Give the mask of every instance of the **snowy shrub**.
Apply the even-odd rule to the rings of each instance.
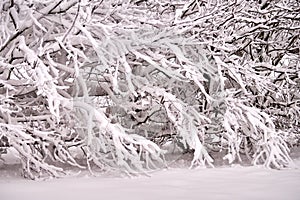
[[[169,142],[183,153],[192,153],[191,167],[201,166],[213,166],[215,153],[224,155],[230,164],[235,161],[246,162],[242,157],[246,157],[254,164],[263,164],[267,167],[280,168],[290,166],[289,147],[297,144],[299,136],[299,82],[299,2],[279,0],[275,2],[237,1],[230,0],[188,1],[170,1],[164,0],[133,1],[51,0],[46,2],[35,0],[5,0],[0,3],[0,132],[0,142],[8,141],[10,147],[16,149],[22,162],[24,176],[32,179],[46,175],[60,177],[66,173],[66,164],[93,171],[95,166],[102,170],[119,169],[129,174],[145,173],[149,170],[167,165],[166,156],[173,153],[163,148]],[[78,151],[82,151],[82,157],[77,156]]]

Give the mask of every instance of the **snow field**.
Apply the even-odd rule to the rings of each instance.
[[[105,200],[124,199],[133,200],[170,199],[174,200],[187,199],[212,199],[229,200],[233,199],[254,200],[262,199],[283,200],[299,200],[300,176],[300,158],[296,158],[294,163],[299,167],[295,169],[277,170],[267,169],[259,166],[243,167],[237,165],[230,167],[204,168],[192,170],[186,169],[174,169],[164,170],[153,173],[151,177],[146,177],[142,176],[133,178],[129,178],[113,177],[106,175],[99,177],[92,177],[88,176],[59,179],[52,179],[44,181],[34,181],[26,180],[19,178],[13,164],[10,169],[0,169],[0,192],[1,200],[30,200],[41,199],[46,200],[65,199],[80,200],[84,199],[95,200]]]

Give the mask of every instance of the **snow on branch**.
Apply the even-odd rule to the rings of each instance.
[[[98,146],[95,152],[91,151],[94,155],[88,155],[94,157],[96,163],[103,159],[100,152],[107,154],[105,157],[111,156],[112,161],[118,166],[123,168],[129,173],[143,172],[143,162],[141,162],[141,159],[145,159],[145,162],[150,162],[149,158],[150,159],[154,159],[162,162],[161,157],[162,150],[154,143],[150,141],[143,137],[136,134],[128,134],[125,129],[121,126],[117,124],[112,124],[102,112],[96,109],[90,105],[81,101],[74,101],[74,108],[77,109],[86,111],[89,119],[89,121],[85,122],[87,127],[87,139],[86,143],[87,147],[92,149]],[[114,144],[110,148],[114,149],[108,149],[106,142],[110,141],[106,141],[109,140]],[[95,134],[95,132],[91,130],[96,128],[99,132]],[[106,140],[99,139],[104,137],[108,139]],[[92,142],[92,141],[98,142],[96,144]]]
[[[166,166],[166,157],[174,152],[161,150],[170,143],[184,153],[192,153],[191,166],[205,165],[213,166],[215,154],[225,154],[230,163],[237,161],[244,162],[244,154],[254,164],[263,164],[268,167],[280,168],[287,167],[290,161],[288,148],[299,143],[300,89],[299,58],[299,3],[292,1],[261,2],[225,0],[191,1],[130,1],[50,0],[46,2],[21,0],[15,1],[3,0],[0,5],[0,106],[1,140],[7,140],[11,147],[17,150],[24,167],[24,174],[30,178],[40,177],[44,174],[60,176],[66,173],[65,169],[56,166],[70,165],[93,170],[94,165],[103,170],[119,168],[131,175],[161,166]],[[82,153],[81,157],[77,157],[78,152]]]
[[[236,159],[241,160],[241,152],[245,153],[250,160],[255,164],[263,164],[268,167],[275,168],[279,168],[288,167],[292,161],[289,155],[289,149],[287,145],[284,141],[282,132],[276,130],[273,122],[267,114],[255,108],[249,107],[238,101],[228,98],[227,103],[227,110],[225,114],[226,117],[224,121],[224,128],[226,132],[223,136],[227,142],[228,154],[224,158],[228,160],[231,164]],[[241,151],[242,148],[245,152]]]

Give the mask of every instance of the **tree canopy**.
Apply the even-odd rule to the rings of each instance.
[[[166,165],[166,156],[173,152],[163,147],[171,144],[182,153],[192,153],[191,167],[214,165],[214,155],[221,155],[229,162],[249,162],[279,169],[290,165],[289,148],[299,142],[300,92],[299,38],[300,32],[300,2],[292,0],[260,1],[252,0],[186,0],[129,0],[107,1],[81,0],[2,0],[0,4],[0,136],[1,146],[15,149],[22,163],[24,176],[33,179],[47,174],[58,178],[64,174],[66,164],[91,170],[95,166],[102,170],[118,168],[129,174],[135,174]],[[82,152],[82,157],[77,157],[78,151]]]

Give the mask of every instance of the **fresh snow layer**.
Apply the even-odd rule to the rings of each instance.
[[[149,177],[141,176],[133,178],[121,178],[105,176],[101,177],[91,177],[86,176],[58,179],[52,179],[44,181],[34,181],[22,179],[19,175],[16,165],[10,165],[10,168],[4,167],[0,168],[0,200],[56,200],[60,199],[83,200],[109,200],[120,199],[141,200],[154,199],[152,200],[169,199],[175,200],[208,199],[233,200],[237,199],[250,200],[256,200],[260,199],[265,200],[269,199],[276,200],[300,200],[300,158],[296,158],[294,163],[299,167],[295,169],[275,170],[255,166],[245,167],[237,165],[230,167],[204,168],[191,170],[187,169],[171,169],[159,171],[154,173]]]

